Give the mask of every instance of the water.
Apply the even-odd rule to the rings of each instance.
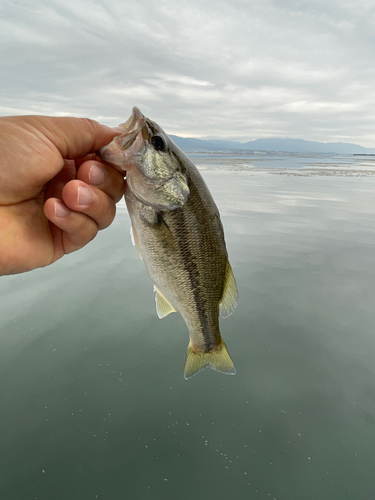
[[[300,169],[301,173],[310,170],[317,171],[328,170],[332,175],[332,170],[348,173],[355,171],[367,172],[373,170],[375,166],[375,155],[370,155],[366,156],[362,155],[346,155],[303,153],[288,153],[243,151],[241,152],[221,152],[201,153],[197,152],[189,154],[190,157],[199,168],[206,169],[227,169],[231,171],[236,170],[263,170],[261,171],[280,169],[286,171]]]
[[[258,168],[243,162],[232,166],[220,156],[215,165],[210,157],[197,160],[221,211],[231,261],[240,293],[240,305],[231,317],[221,322],[221,330],[237,369],[235,378],[206,370],[186,382],[182,376],[188,337],[186,328],[178,313],[159,321],[156,315],[152,286],[130,241],[128,216],[122,203],[114,224],[87,247],[48,268],[17,276],[0,278],[0,499],[5,500],[53,500],[193,499],[360,500],[375,499],[375,435],[375,203],[375,182],[370,159],[358,158],[350,168],[336,157],[322,166],[321,161],[298,168]]]

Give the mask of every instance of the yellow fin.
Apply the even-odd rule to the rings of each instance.
[[[173,307],[165,297],[155,285],[154,284],[155,297],[157,314],[160,319],[164,318],[166,316],[171,313],[176,311]]]
[[[186,380],[207,367],[225,374],[234,375],[236,372],[232,359],[231,359],[224,341],[214,350],[207,352],[194,352],[191,340],[187,350],[187,355],[184,372],[184,377]]]
[[[238,292],[235,279],[233,273],[232,269],[229,263],[227,261],[225,276],[225,278],[222,297],[219,303],[219,310],[221,318],[226,318],[232,314],[238,303]]]
[[[137,235],[132,225],[130,227],[130,233],[131,239],[133,246],[135,246],[137,250],[137,252],[141,260],[143,260],[142,257],[140,250],[139,242],[137,236]]]

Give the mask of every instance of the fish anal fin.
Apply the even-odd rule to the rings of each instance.
[[[238,292],[236,283],[231,266],[227,261],[226,268],[225,277],[222,297],[219,303],[219,312],[221,317],[225,318],[231,315],[236,307],[238,303]]]
[[[173,312],[177,312],[174,308],[156,286],[154,284],[155,297],[157,314],[160,319],[161,319]]]
[[[141,255],[139,243],[136,232],[133,226],[131,224],[130,229],[130,233],[131,239],[133,246],[135,246],[137,250],[137,252],[141,260],[143,260]]]
[[[184,372],[184,378],[187,380],[207,367],[219,372],[230,375],[234,375],[236,371],[232,360],[227,349],[225,342],[223,341],[212,351],[205,352],[194,350],[194,347],[191,341],[190,342],[187,351],[187,355]]]

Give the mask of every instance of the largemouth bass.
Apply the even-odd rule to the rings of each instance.
[[[188,328],[190,340],[188,346],[184,374],[186,380],[207,367],[228,374],[235,374],[235,368],[219,330],[219,316],[228,317],[237,305],[238,295],[235,279],[228,258],[220,215],[213,199],[204,181],[196,167],[157,124],[145,117],[137,108],[133,108],[132,116],[122,126],[125,131],[97,154],[121,172],[126,172],[127,187],[125,193],[125,198],[132,225],[132,239],[154,285],[157,315],[161,318],[176,310],[181,314]]]

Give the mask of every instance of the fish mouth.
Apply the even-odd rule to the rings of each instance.
[[[137,107],[133,107],[132,114],[128,120],[119,126],[125,129],[121,135],[115,137],[111,143],[101,148],[96,154],[104,161],[114,166],[119,171],[123,173],[131,169],[135,164],[132,160],[133,156],[139,153],[144,148],[146,141],[150,139],[151,134],[149,128],[146,123],[146,118]]]
[[[144,115],[141,112],[138,108],[134,106],[132,110],[132,114],[128,120],[123,124],[119,126],[124,128],[124,134],[128,134],[138,130],[143,123],[145,119]]]

